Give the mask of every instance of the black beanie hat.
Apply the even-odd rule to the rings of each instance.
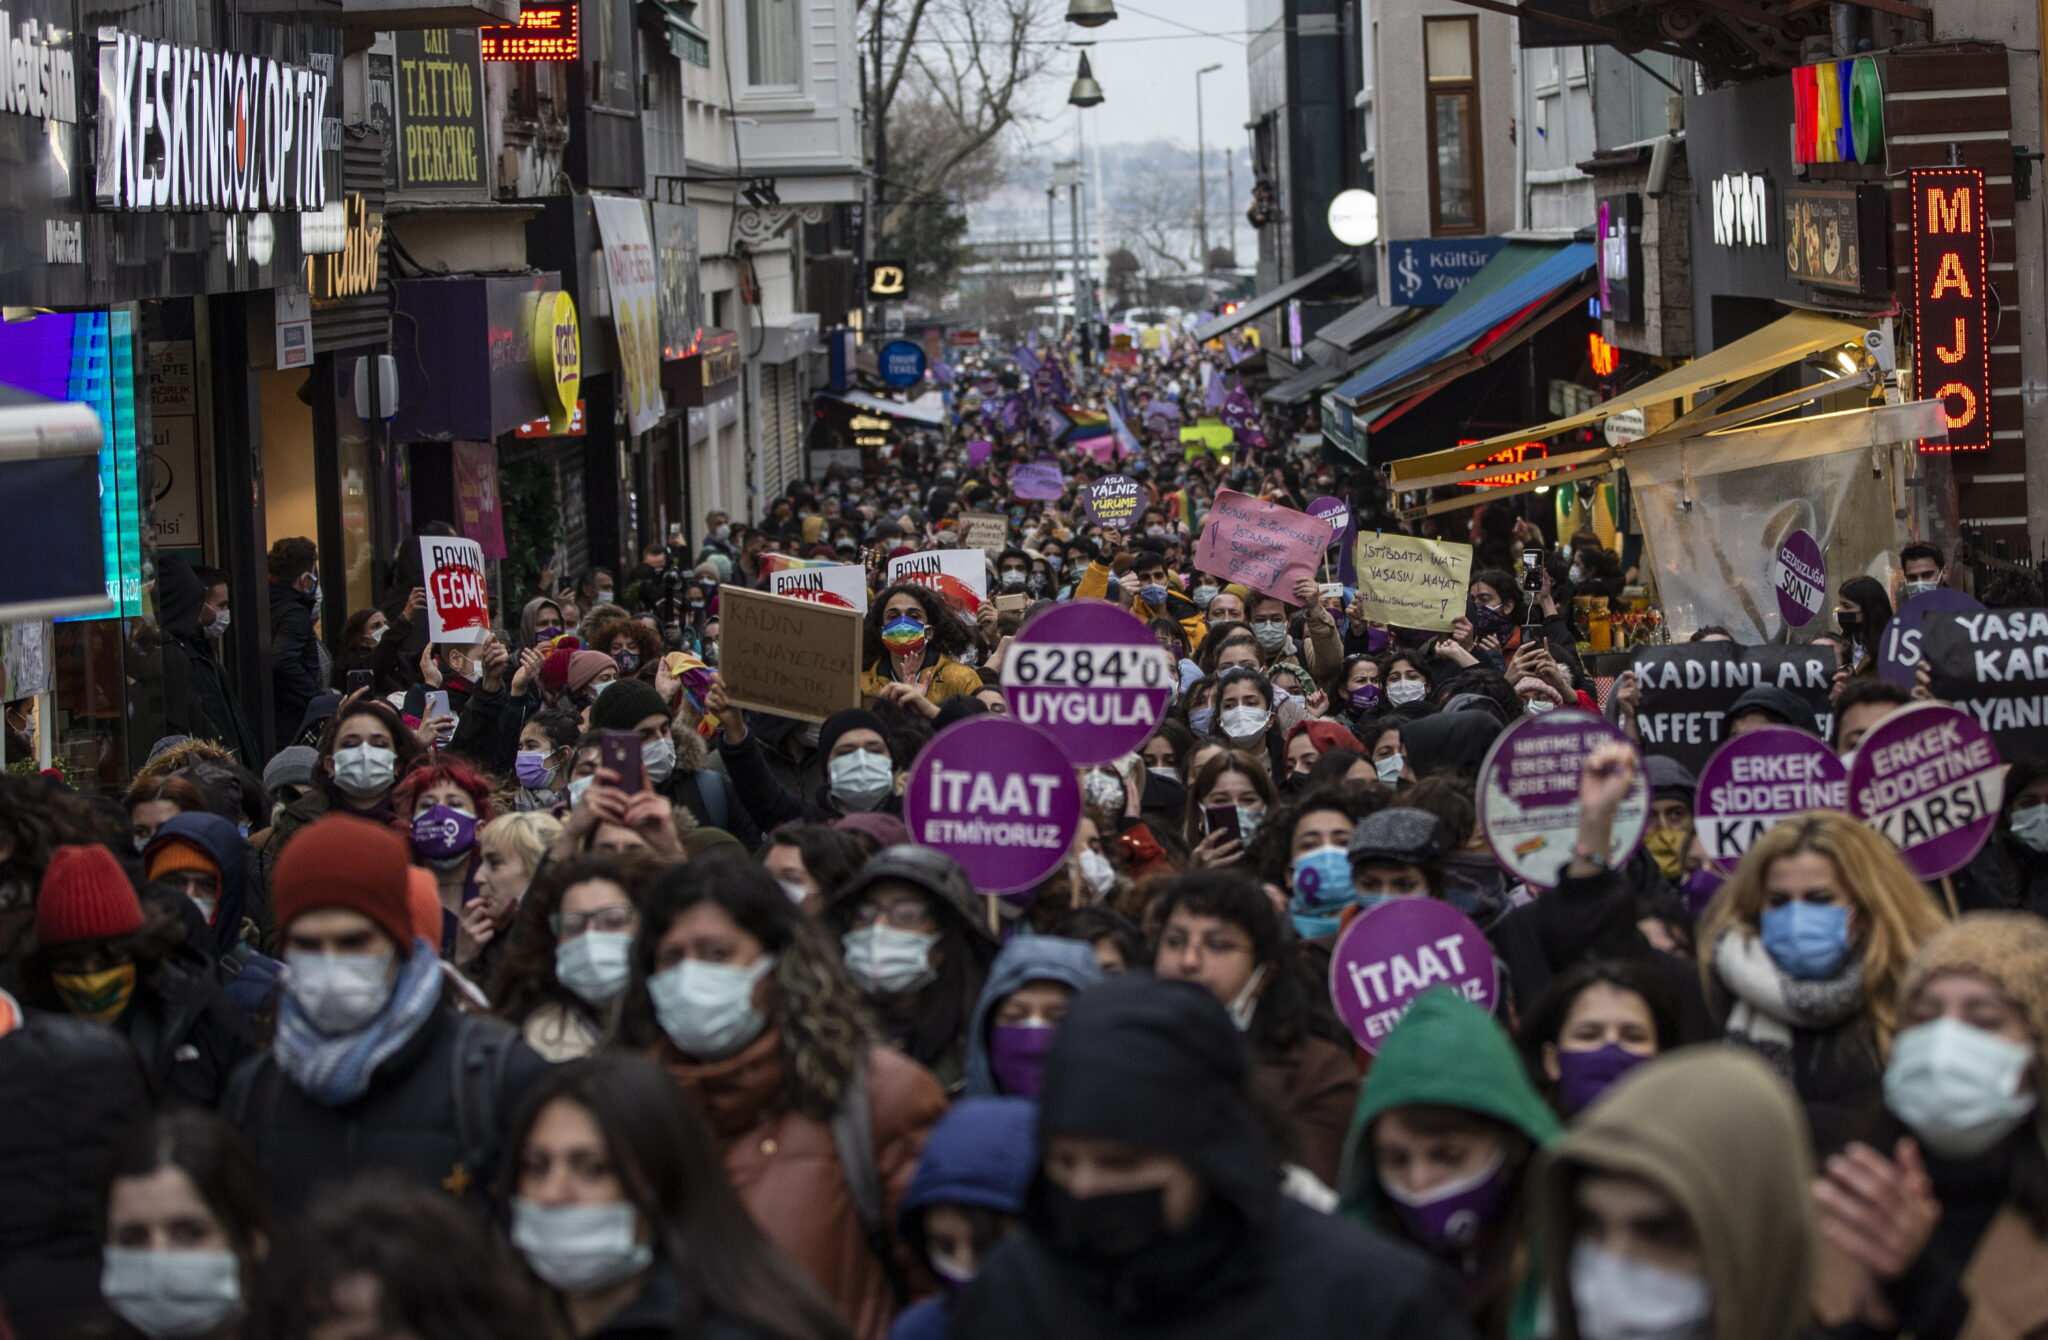
[[[623,679],[606,686],[591,709],[589,723],[591,729],[633,730],[647,717],[658,714],[667,717],[668,709],[658,692],[643,680]]]
[[[820,757],[829,758],[833,748],[841,737],[850,730],[861,729],[872,730],[886,739],[886,728],[881,718],[873,712],[863,709],[843,709],[827,718],[820,728],[819,741]]]

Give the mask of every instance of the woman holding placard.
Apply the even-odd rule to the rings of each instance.
[[[1735,874],[1715,897],[1699,927],[1704,987],[1727,1040],[1756,1049],[1792,1083],[1809,1115],[1818,1149],[1835,1146],[1848,1125],[1876,1104],[1897,1021],[1898,986],[1912,957],[1944,924],[1936,903],[1876,830],[1841,813],[1816,811],[1777,824],[1753,843]]]

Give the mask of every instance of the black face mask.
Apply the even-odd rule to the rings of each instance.
[[[1156,1187],[1077,1199],[1048,1179],[1042,1197],[1050,1237],[1055,1248],[1069,1255],[1104,1261],[1126,1260],[1167,1236],[1162,1189]]]
[[[1860,635],[1862,624],[1861,614],[1856,612],[1838,611],[1836,617],[1839,630],[1843,636],[1853,640]]]

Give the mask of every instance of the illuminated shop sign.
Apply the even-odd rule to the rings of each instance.
[[[1519,464],[1528,460],[1542,460],[1548,457],[1549,446],[1541,441],[1529,441],[1504,448],[1482,461],[1469,464],[1464,468],[1469,472],[1483,471],[1505,465]],[[1461,487],[1496,488],[1531,483],[1539,479],[1541,472],[1536,469],[1493,476],[1483,480],[1461,481]],[[1458,446],[1474,445],[1477,439],[1459,441]]]
[[[580,58],[580,34],[579,5],[571,2],[524,5],[517,24],[485,26],[479,29],[482,61],[523,62],[573,61]]]
[[[1970,168],[1937,168],[1910,171],[1914,273],[1914,364],[1918,397],[1942,400],[1948,429],[1947,444],[1928,443],[1923,451],[1987,449],[1991,442],[1986,222],[1983,209],[1984,173]]]

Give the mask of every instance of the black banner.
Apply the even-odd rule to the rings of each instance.
[[[1729,642],[1705,642],[1639,648],[1632,665],[1641,686],[1638,720],[1644,752],[1672,757],[1697,774],[1717,746],[1726,738],[1724,721],[1729,709],[1745,692],[1758,687],[1786,688],[1813,711],[1817,729],[1824,740],[1832,736],[1833,712],[1829,697],[1838,658],[1830,645],[1766,645],[1745,647]]]
[[[1963,710],[1993,735],[2003,758],[2048,757],[2048,609],[2009,609],[1992,611],[1936,612],[1927,615],[1921,638],[1922,658],[1931,674],[1931,688],[1936,698]]]

